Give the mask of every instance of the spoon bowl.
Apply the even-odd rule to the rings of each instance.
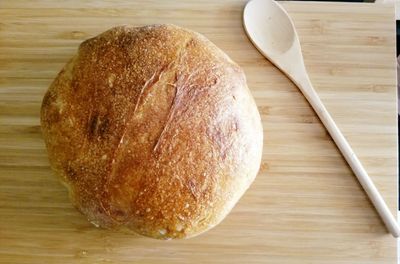
[[[250,36],[253,43],[262,53],[278,55],[282,54],[289,50],[293,44],[298,38],[291,19],[287,19],[288,15],[286,11],[278,5],[273,4],[269,1],[250,1],[246,6],[244,10],[244,16],[243,16],[246,33]],[[264,25],[261,27],[257,26],[259,25]]]

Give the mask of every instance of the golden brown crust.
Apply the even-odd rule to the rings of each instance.
[[[247,87],[244,74],[241,69],[213,44],[199,34],[171,25],[155,25],[137,28],[125,26],[114,28],[82,43],[77,54],[63,69],[50,87],[43,100],[41,116],[42,129],[48,150],[51,165],[68,188],[74,205],[93,223],[105,227],[116,227],[125,226],[143,235],[162,239],[191,237],[205,231],[219,223],[227,214],[255,178],[260,164],[262,147],[262,129],[258,111]]]

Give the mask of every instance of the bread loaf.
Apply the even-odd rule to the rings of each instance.
[[[171,25],[154,25],[142,27],[121,26],[113,28],[82,43],[77,53],[60,72],[44,96],[41,112],[41,124],[51,166],[69,191],[71,201],[94,225],[109,228],[127,227],[142,235],[160,239],[185,238],[197,235],[215,226],[226,216],[253,181],[258,171],[262,154],[263,133],[258,110],[246,84],[245,76],[241,68],[213,44],[200,34]]]

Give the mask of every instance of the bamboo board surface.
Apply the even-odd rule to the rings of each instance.
[[[389,235],[351,171],[318,119],[299,91],[284,75],[261,56],[248,40],[242,27],[242,10],[246,1],[148,1],[141,3],[130,1],[1,1],[0,2],[0,263],[286,263],[396,263],[396,241]],[[75,52],[81,41],[120,24],[144,25],[156,23],[173,23],[202,33],[222,49],[243,68],[262,117],[265,135],[262,165],[257,179],[229,216],[217,227],[198,237],[188,240],[166,242],[95,228],[71,206],[65,189],[51,173],[39,125],[39,114],[42,97],[51,82],[62,67]],[[394,10],[392,5],[284,2],[284,6],[293,18],[303,46],[305,62],[315,87],[323,101],[364,165],[394,213],[397,202],[397,146],[395,40]]]

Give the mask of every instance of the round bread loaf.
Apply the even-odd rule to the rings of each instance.
[[[142,27],[116,27],[82,43],[77,53],[58,75],[44,97],[41,112],[41,123],[51,165],[69,191],[72,202],[94,225],[108,228],[127,227],[142,235],[160,239],[185,238],[197,235],[215,226],[227,215],[255,178],[259,168],[262,153],[263,133],[259,113],[247,86],[244,73],[232,60],[213,44],[200,34],[171,25],[154,25]]]

